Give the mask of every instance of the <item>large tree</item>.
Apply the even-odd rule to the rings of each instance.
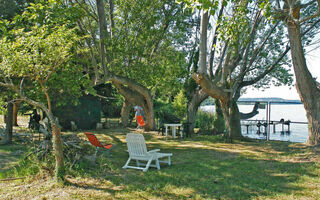
[[[183,12],[182,6],[178,5],[173,1],[130,0],[126,1],[108,1],[106,5],[104,1],[98,0],[91,6],[90,1],[83,1],[87,4],[81,4],[88,14],[88,18],[79,23],[80,27],[93,37],[86,41],[91,50],[92,62],[92,66],[90,74],[96,84],[100,84],[109,81],[115,86],[125,99],[124,104],[123,114],[128,113],[127,105],[137,104],[143,107],[146,115],[146,129],[150,130],[155,128],[153,104],[153,99],[156,95],[160,94],[169,96],[179,91],[178,85],[183,76],[183,70],[185,63],[185,55],[181,43],[185,40],[187,32],[184,31],[188,28],[184,20],[188,15],[191,16],[189,12]]]
[[[64,166],[61,133],[61,129],[58,120],[52,111],[52,97],[58,96],[56,92],[69,96],[78,97],[81,93],[80,87],[82,74],[82,69],[73,64],[73,56],[76,52],[76,46],[78,39],[76,32],[69,20],[66,16],[68,12],[64,9],[61,9],[61,5],[54,1],[49,2],[44,2],[30,6],[21,16],[17,16],[15,21],[11,23],[7,23],[11,30],[7,26],[2,28],[9,30],[0,40],[0,76],[0,86],[10,89],[18,95],[20,100],[39,108],[45,112],[51,124],[53,139],[53,146],[56,163],[55,171],[57,179],[63,179],[64,173]],[[29,23],[22,23],[27,21]]]
[[[268,87],[271,82],[278,84],[283,84],[290,83],[292,80],[285,67],[288,64],[285,56],[289,50],[289,46],[282,42],[284,35],[283,29],[278,22],[273,24],[264,17],[258,3],[254,1],[242,0],[244,1],[230,1],[228,5],[226,1],[217,2],[204,1],[199,6],[202,10],[200,43],[199,54],[199,66],[197,72],[192,75],[194,79],[209,96],[219,100],[226,125],[228,139],[238,138],[242,138],[240,123],[240,113],[236,102],[239,98],[245,87],[252,85],[256,87]],[[209,16],[218,13],[219,8],[224,10],[223,16],[213,24],[209,20]],[[212,39],[208,40],[208,36],[207,32],[209,23],[216,27]],[[211,59],[207,61],[208,53],[208,45],[210,48],[210,55]],[[192,5],[191,3],[196,1],[187,1]]]
[[[309,127],[309,136],[307,142],[310,145],[316,145],[320,144],[320,90],[315,79],[313,77],[309,71],[306,62],[304,46],[306,43],[306,39],[310,39],[310,34],[307,38],[303,36],[306,29],[315,30],[319,28],[320,4],[319,0],[302,1],[298,0],[286,0],[278,1],[269,1],[269,4],[273,7],[274,17],[282,19],[286,23],[291,49],[291,57],[296,79],[296,88],[303,103],[306,111]],[[313,33],[312,37],[316,37]]]

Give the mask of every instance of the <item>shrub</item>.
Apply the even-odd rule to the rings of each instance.
[[[213,130],[214,114],[212,113],[201,111],[200,110],[197,114],[195,122],[195,127],[200,129],[199,132],[202,133],[207,133]]]
[[[159,119],[159,125],[161,125],[163,123],[179,123],[181,119],[175,114],[175,110],[172,104],[164,102],[160,100],[158,100],[154,102],[154,106],[155,118],[158,119]]]
[[[217,115],[216,114],[214,119],[213,126],[214,129],[213,130],[215,135],[224,133],[225,131],[225,122],[223,118],[223,117],[220,116],[220,117]]]
[[[197,114],[196,118],[195,123],[196,128],[200,128],[199,133],[207,134],[211,134],[215,135],[224,133],[225,129],[225,126],[224,119],[218,115],[216,115],[213,113],[201,111],[200,110]]]
[[[181,119],[185,117],[186,116],[187,108],[187,98],[185,96],[183,91],[181,89],[180,91],[175,97],[173,103],[173,107],[175,110],[175,114]]]

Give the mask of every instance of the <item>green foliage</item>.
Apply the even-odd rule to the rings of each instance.
[[[84,12],[76,5],[71,6],[64,3],[60,0],[49,0],[51,1],[43,0],[38,0],[34,3],[30,3],[30,6],[26,8],[22,14],[15,16],[15,26],[19,26],[27,29],[31,26],[35,25],[40,26],[46,25],[50,27],[54,27],[62,25],[66,25],[70,28],[74,28],[78,20],[83,16]]]
[[[216,10],[217,10],[219,5],[219,1],[217,0],[211,1],[213,0],[177,0],[178,3],[184,3],[186,8],[198,9],[209,10],[212,15],[214,15]],[[221,3],[226,6],[228,4],[228,0],[223,0]]]
[[[154,101],[154,108],[155,118],[159,119],[160,121],[160,126],[161,124],[162,123],[176,123],[180,122],[181,119],[180,118],[176,116],[176,112],[172,104],[165,102],[161,100],[158,100]]]
[[[202,111],[198,111],[196,117],[195,123],[195,127],[199,128],[200,129],[199,131],[200,133],[217,135],[217,134],[221,134],[225,132],[225,122],[221,112],[221,108],[217,108],[217,106],[214,107],[216,107],[216,111],[217,112],[213,113]]]
[[[49,78],[52,72],[60,70],[63,66],[62,64],[71,57],[71,53],[76,38],[73,30],[68,30],[65,26],[57,27],[48,34],[48,27],[46,26],[41,27],[33,26],[29,32],[25,32],[23,29],[13,30],[11,36],[14,40],[5,37],[0,40],[2,61],[0,66],[0,70],[3,71],[5,76],[27,77],[29,77],[33,80],[45,80]]]
[[[213,128],[213,123],[215,118],[213,113],[206,112],[202,111],[198,111],[195,122],[195,127],[200,129],[199,132],[202,133],[207,133],[212,132]]]
[[[108,58],[108,69],[115,74],[130,78],[148,88],[154,96],[161,97],[164,99],[174,97],[179,91],[186,73],[186,54],[185,45],[191,36],[190,33],[192,21],[192,13],[188,11],[184,12],[181,6],[170,0],[159,1],[147,0],[127,0],[125,1],[114,1],[115,7],[113,15],[114,23],[114,27],[112,30],[113,37],[107,37],[105,42],[107,47],[106,54]],[[98,26],[95,21],[90,19],[92,21],[83,21],[86,26],[93,28],[87,29],[94,35],[98,35],[96,27]],[[95,39],[90,38],[90,44],[96,44]],[[95,55],[100,54],[97,51]],[[93,49],[95,50],[99,48],[99,47]]]
[[[180,118],[181,118],[181,119],[185,117],[187,112],[187,100],[184,94],[184,93],[182,89],[175,97],[173,103],[173,107],[175,110],[176,115]]]
[[[5,34],[0,41],[1,48],[0,65],[0,69],[6,77],[12,80],[14,84],[23,91],[23,94],[29,98],[46,104],[47,100],[43,92],[46,91],[59,106],[70,99],[76,102],[77,98],[81,95],[82,86],[87,86],[89,81],[82,73],[82,67],[79,62],[78,55],[84,53],[83,48],[80,50],[78,45],[83,38],[78,36],[78,31],[74,26],[76,17],[67,17],[75,15],[70,13],[75,9],[67,9],[60,3],[56,1],[39,1],[35,4],[31,4],[22,15],[16,16],[14,21],[9,23],[3,23],[1,27],[7,30]]]
[[[1,172],[0,175],[1,178],[14,177],[22,177],[27,176],[34,175],[38,174],[41,170],[41,166],[43,165],[43,162],[38,160],[37,155],[38,154],[32,153],[30,153],[36,149],[33,148],[28,146],[24,146],[24,153],[18,160],[14,165],[13,167],[8,169]],[[27,158],[26,155],[30,155]]]
[[[223,117],[215,115],[214,121],[213,123],[213,127],[214,129],[213,130],[214,134],[221,134],[225,133],[226,129],[225,125],[225,121]]]
[[[121,110],[123,105],[123,97],[119,94],[115,88],[111,83],[106,83],[108,84],[102,84],[94,87],[94,88],[99,95],[103,96],[108,98],[109,99],[99,98],[101,104],[102,110],[104,117],[120,117]]]

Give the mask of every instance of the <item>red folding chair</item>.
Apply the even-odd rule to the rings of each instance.
[[[94,134],[89,132],[85,132],[85,134],[87,137],[89,141],[92,145],[96,147],[96,154],[97,154],[99,150],[105,150],[108,154],[110,157],[111,153],[111,149],[112,149],[116,146],[113,144],[102,144]]]

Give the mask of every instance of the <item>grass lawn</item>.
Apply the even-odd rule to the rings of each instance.
[[[117,147],[113,151],[113,156],[109,158],[103,155],[99,156],[97,164],[76,164],[67,176],[68,183],[65,187],[55,183],[52,177],[44,169],[36,174],[20,180],[0,181],[0,199],[320,199],[320,147],[309,147],[304,145],[284,142],[270,142],[258,141],[248,142],[236,141],[232,144],[222,142],[219,136],[194,136],[190,139],[166,139],[162,136],[158,136],[155,132],[143,133],[147,142],[148,149],[160,148],[162,152],[173,152],[172,166],[161,165],[161,171],[151,167],[148,172],[144,172],[132,169],[121,169],[128,157],[126,150],[125,134],[131,131],[126,129],[109,129],[95,132],[99,139],[106,143],[109,142],[116,143]],[[11,146],[0,146],[0,176],[3,180],[4,174],[21,155],[17,153],[26,148],[17,142]],[[79,138],[85,139],[83,132],[63,134],[77,134]],[[21,169],[21,165],[16,170]]]

